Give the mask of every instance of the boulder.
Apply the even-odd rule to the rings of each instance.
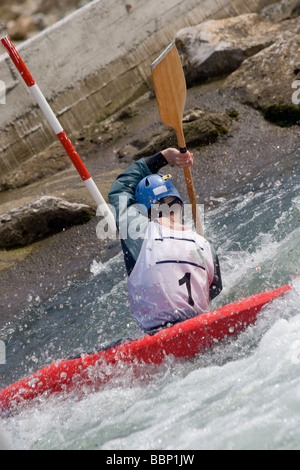
[[[88,222],[95,214],[95,209],[83,204],[76,204],[54,197],[44,196],[26,205],[12,210],[4,214],[0,215],[0,249],[11,249],[26,246],[75,225],[80,225]]]
[[[300,77],[300,66],[299,45],[300,23],[298,18],[300,11],[300,3],[293,0],[283,0],[277,4],[264,10],[262,15],[256,14],[247,14],[222,20],[207,21],[197,26],[181,30],[176,37],[177,46],[180,51],[188,85],[191,86],[202,81],[219,77],[227,78],[222,88],[235,93],[241,101],[261,110],[266,119],[281,126],[290,126],[300,123],[300,109],[294,98]]]
[[[230,75],[224,83],[224,88],[228,89],[237,94],[243,102],[252,105],[253,107],[262,111],[267,119],[281,126],[288,126],[300,123],[300,107],[293,102],[293,96],[295,93],[295,85],[300,78],[300,68],[299,41],[294,39],[300,34],[300,25],[298,19],[283,22],[285,27],[286,31],[278,35],[274,43],[254,56],[244,61],[240,68]]]
[[[199,108],[195,108],[185,113],[183,119],[183,129],[186,141],[187,147],[191,149],[204,145],[208,145],[216,142],[219,137],[229,133],[231,126],[231,120],[228,115],[219,113],[209,113]],[[173,146],[177,147],[176,135],[173,129],[162,126],[150,135],[146,133],[141,137],[132,141],[127,143],[124,147],[118,149],[116,153],[119,158],[126,158],[129,162],[132,158],[137,159],[154,154],[165,148]]]
[[[261,12],[262,17],[272,20],[277,22],[282,20],[299,16],[300,12],[300,0],[282,0],[282,1],[272,4],[264,8]]]
[[[258,14],[253,13],[220,20],[210,20],[193,27],[184,28],[176,34],[176,44],[181,56],[188,86],[213,78],[227,76],[240,67],[244,60],[254,55],[275,42],[278,32],[282,27],[262,17]]]
[[[32,17],[23,16],[19,16],[16,20],[10,20],[7,24],[7,28],[9,32],[10,37],[14,40],[22,41],[23,40],[32,36],[36,34],[37,30],[37,28]]]

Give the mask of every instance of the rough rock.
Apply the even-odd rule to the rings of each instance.
[[[9,190],[15,188],[19,188],[28,185],[45,177],[53,175],[71,166],[71,161],[60,144],[54,144],[46,150],[34,156],[25,162],[15,171],[7,175],[0,183],[0,192]]]
[[[0,193],[9,190],[26,186],[42,179],[58,173],[73,166],[70,159],[58,140],[50,146],[50,147],[27,160],[17,169],[2,177],[0,183]],[[126,135],[126,127],[122,122],[124,116],[118,115],[114,118],[109,118],[100,123],[94,123],[84,126],[81,131],[71,136],[71,140],[74,144],[81,158],[84,160],[86,154],[97,145],[105,146],[113,141],[117,142],[120,136]]]
[[[15,40],[23,40],[30,37],[37,32],[38,28],[33,18],[32,17],[20,16],[15,20],[11,20],[7,23],[7,27],[9,31],[11,37]]]
[[[67,201],[54,197],[44,196],[24,206],[12,210],[7,213],[0,215],[0,248],[5,249],[11,249],[28,245],[75,225],[79,225],[87,222],[95,214],[95,210],[86,205],[70,203]]]
[[[6,0],[3,5],[0,5],[0,16],[3,22],[5,21],[11,38],[16,41],[22,41],[32,37],[42,30],[55,23],[76,9],[81,7],[92,0],[28,0],[18,1]]]
[[[277,3],[272,4],[264,8],[261,12],[262,17],[266,18],[270,20],[279,22],[285,19],[299,16],[300,12],[300,0],[283,0]]]
[[[231,125],[231,120],[228,115],[219,113],[209,113],[197,107],[189,110],[184,114],[183,123],[183,128],[187,146],[194,148],[215,143],[220,136],[228,135]],[[124,158],[124,157],[137,159],[147,155],[154,154],[164,148],[173,146],[177,146],[175,133],[173,129],[162,126],[158,131],[157,128],[152,135],[145,134],[137,139],[136,138],[124,146],[116,151],[118,158]]]
[[[286,31],[278,35],[274,44],[263,50],[254,56],[244,61],[240,68],[229,76],[224,84],[224,88],[229,89],[237,93],[244,103],[249,104],[258,109],[262,110],[266,118],[282,126],[287,125],[299,124],[300,120],[300,108],[293,103],[293,96],[296,81],[300,79],[300,69],[299,40],[300,26],[299,19],[283,21]]]
[[[274,43],[279,32],[282,28],[280,24],[275,24],[268,20],[263,18],[258,14],[252,13],[221,20],[212,20],[204,22],[194,27],[188,27],[178,32],[176,36],[176,44],[180,52],[187,82],[189,86],[205,80],[228,75],[240,67],[244,60],[256,54],[263,49]]]
[[[176,42],[181,54],[188,85],[192,86],[196,83],[218,77],[227,77],[223,89],[234,91],[242,102],[262,111],[266,119],[280,126],[288,126],[300,123],[300,108],[293,98],[297,92],[294,88],[299,88],[300,70],[299,42],[300,26],[299,18],[300,4],[292,0],[285,0],[264,10],[263,15],[255,14],[247,14],[223,20],[205,22],[195,27],[182,29],[176,36]]]

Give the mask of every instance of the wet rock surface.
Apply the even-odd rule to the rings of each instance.
[[[220,136],[228,134],[231,126],[231,120],[228,115],[220,113],[210,113],[196,107],[185,112],[183,119],[183,127],[186,143],[189,148],[194,148],[203,145],[210,145],[217,141]],[[150,135],[146,133],[142,136],[129,140],[125,147],[121,147],[115,154],[120,158],[131,158],[136,160],[146,155],[151,155],[156,153],[158,149],[168,148],[169,146],[177,147],[176,137],[173,130],[164,126],[160,126],[155,132]]]
[[[265,117],[278,125],[287,126],[296,124],[300,122],[300,111],[292,101],[292,87],[295,81],[300,78],[300,66],[299,43],[300,26],[298,4],[292,2],[287,10],[287,2],[283,2],[285,7],[281,4],[281,10],[276,4],[264,11],[264,15],[256,14],[248,14],[222,20],[211,20],[194,27],[185,29],[179,32],[176,37],[176,42],[181,53],[187,81],[191,86],[212,78],[228,77],[223,88],[235,92],[240,100],[262,111]],[[281,20],[276,22],[272,19],[277,11],[281,11]]]
[[[94,216],[96,212],[94,208],[81,204],[70,203],[59,198],[47,196],[42,197],[33,201],[26,205],[12,210],[4,214],[0,215],[0,249],[10,249],[27,246],[35,242],[65,230],[73,226],[85,224]]]
[[[205,80],[218,77],[223,77],[230,74],[240,67],[244,61],[274,43],[281,28],[279,24],[275,24],[259,15],[254,13],[221,20],[211,20],[194,27],[186,28],[176,34],[176,44],[181,54],[187,82],[191,86]]]
[[[257,54],[243,62],[240,68],[233,73],[226,81],[224,85],[226,89],[230,89],[238,93],[240,99],[263,112],[266,118],[279,125],[286,126],[292,125],[300,123],[300,107],[294,104],[292,99],[293,91],[293,84],[300,79],[300,64],[299,45],[300,21],[297,19],[288,23],[289,26],[285,32],[278,35],[274,43]]]

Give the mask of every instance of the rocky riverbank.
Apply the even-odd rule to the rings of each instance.
[[[80,8],[92,0],[6,0],[0,7],[0,18],[6,23],[11,39],[15,41],[22,41],[31,38],[39,32],[54,24],[58,21],[65,17],[76,9]]]
[[[293,102],[294,84],[300,78],[299,45],[299,6],[297,2],[283,1],[264,10],[261,15],[251,15],[203,23],[199,26],[178,32],[176,40],[181,53],[189,86],[184,125],[188,147],[195,152],[194,181],[199,203],[204,202],[207,211],[228,194],[244,185],[271,164],[284,165],[286,157],[300,145],[299,104]],[[0,253],[1,321],[5,321],[17,314],[28,302],[38,304],[56,292],[71,279],[89,275],[90,266],[94,259],[104,261],[119,251],[119,241],[99,241],[96,235],[97,218],[94,214],[93,201],[60,146],[56,143],[46,151],[34,157],[5,182],[0,193],[0,236],[2,244],[5,240],[3,232],[12,234],[12,224],[19,237],[8,237],[9,243]],[[106,197],[111,184],[119,173],[136,159],[176,144],[174,132],[161,124],[154,95],[148,93],[141,98],[105,121],[92,124],[71,138],[102,193]],[[54,198],[59,198],[61,204],[68,207],[69,223],[64,226],[55,223]],[[172,172],[178,186],[188,202],[183,173],[174,168]],[[39,226],[30,216],[37,211],[36,201],[39,201],[40,217],[49,221]],[[78,204],[85,204],[85,210],[78,219]],[[75,210],[70,216],[70,207]]]

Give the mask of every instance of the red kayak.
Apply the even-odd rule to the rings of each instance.
[[[79,358],[56,362],[44,368],[27,378],[15,383],[0,392],[0,411],[7,412],[17,407],[27,403],[34,398],[63,392],[78,391],[84,386],[92,386],[93,390],[98,389],[112,378],[115,370],[122,368],[124,375],[126,371],[125,364],[129,365],[131,371],[137,371],[142,364],[161,364],[168,354],[178,358],[191,358],[213,346],[221,340],[245,330],[249,325],[255,323],[259,313],[264,306],[291,289],[288,285],[273,291],[263,293],[193,318],[161,331],[152,336],[148,335],[140,339],[132,341],[128,340],[118,345],[91,355],[83,355]]]

